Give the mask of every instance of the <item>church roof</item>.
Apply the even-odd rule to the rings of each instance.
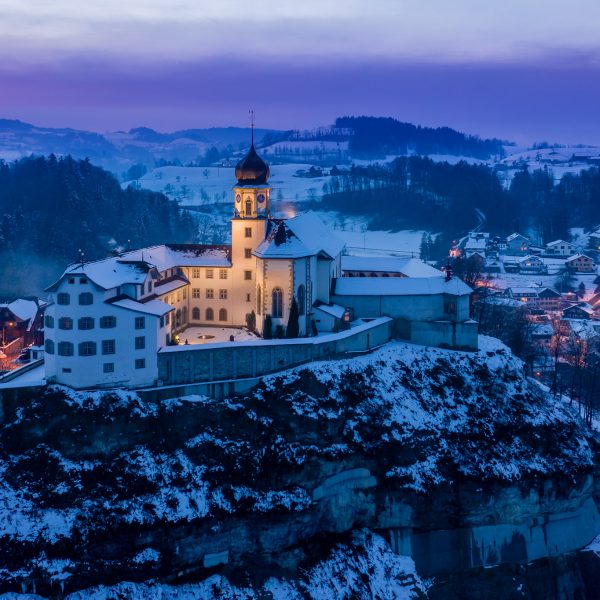
[[[344,255],[342,258],[342,271],[346,271],[399,273],[407,277],[445,277],[445,274],[419,259],[410,257],[366,256],[360,256]]]
[[[328,258],[334,258],[342,252],[344,245],[323,223],[314,212],[311,211],[288,220],[282,220],[272,219],[269,223],[269,227],[266,238],[256,249],[254,255],[260,258],[300,258],[318,255],[324,255]]]
[[[239,185],[265,185],[270,175],[270,170],[267,164],[257,153],[253,142],[247,154],[247,155],[238,162],[235,169],[235,175]]]
[[[428,295],[447,294],[457,296],[464,296],[472,293],[472,289],[459,278],[454,277],[449,280],[437,277],[415,278],[379,278],[343,277],[334,280],[333,295],[342,296],[383,296]]]

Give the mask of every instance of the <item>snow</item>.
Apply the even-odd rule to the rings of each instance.
[[[443,273],[417,258],[405,257],[390,257],[384,256],[380,257],[366,256],[344,255],[342,258],[342,271],[382,272],[393,273],[399,273],[407,277],[444,277]]]
[[[178,266],[183,267],[231,267],[230,247],[214,245],[161,245],[125,252],[119,256],[119,260],[145,261],[153,265],[161,272]]]
[[[122,299],[112,303],[112,305],[137,312],[157,316],[161,316],[176,309],[170,305],[156,299],[145,302],[138,302],[132,299]]]
[[[336,318],[341,319],[343,316],[346,310],[345,308],[339,305],[335,304],[328,304],[322,303],[317,306],[314,306],[314,309],[323,312]]]
[[[230,336],[233,335],[236,342],[257,340],[257,336],[253,334],[246,329],[230,327],[216,327],[205,326],[201,327],[189,327],[178,334],[182,347],[187,341],[190,345],[199,344],[206,344],[230,342]],[[202,339],[201,336],[214,336]]]
[[[3,384],[0,376],[0,389],[6,389],[44,385],[45,381],[45,374],[44,365],[40,364],[32,369],[28,369],[28,364],[21,368],[26,369],[23,373],[17,375],[18,369],[9,373],[11,376],[11,380]],[[12,377],[16,377],[13,380]]]
[[[0,304],[0,308],[6,308],[12,312],[16,317],[23,321],[30,321],[35,318],[38,311],[38,306],[35,301],[24,299],[18,299],[6,304]]]
[[[472,289],[460,279],[454,277],[448,281],[444,278],[436,277],[406,278],[394,278],[344,277],[336,279],[333,294],[339,296],[369,296],[388,295],[392,296],[446,294],[460,296],[472,293]]]

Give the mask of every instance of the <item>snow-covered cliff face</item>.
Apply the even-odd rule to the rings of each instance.
[[[209,580],[223,587],[224,597],[251,597],[231,590],[247,589],[260,596],[272,584],[286,590],[281,597],[358,597],[388,582],[380,597],[417,597],[426,593],[448,598],[450,572],[471,572],[478,567],[524,563],[548,556],[562,556],[586,545],[599,529],[594,493],[594,442],[567,403],[554,399],[524,377],[521,363],[500,343],[484,338],[480,352],[468,354],[394,343],[357,359],[318,363],[271,377],[247,397],[218,402],[194,396],[145,406],[134,394],[82,394],[55,387],[38,400],[8,412],[0,437],[4,453],[0,466],[0,590],[36,589],[48,596],[96,585],[156,578],[170,582]],[[337,593],[313,594],[314,577],[353,583]],[[439,582],[427,592],[413,572],[415,562],[417,571]],[[390,564],[385,575],[373,574],[377,560]],[[315,575],[335,563],[338,575]],[[392,549],[411,558],[388,560]],[[140,597],[153,597],[149,587],[140,586]]]

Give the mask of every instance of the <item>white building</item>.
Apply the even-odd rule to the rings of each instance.
[[[570,243],[563,240],[556,240],[545,245],[546,255],[553,256],[557,256],[568,257],[574,254],[575,252],[574,246]]]
[[[334,305],[330,296],[335,281],[342,281],[344,244],[311,212],[287,220],[272,218],[270,210],[269,168],[252,147],[236,168],[237,183],[233,189],[232,244],[227,245],[167,244],[130,251],[100,261],[72,264],[48,290],[50,294],[45,323],[46,379],[76,388],[117,386],[138,387],[159,385],[157,352],[173,342],[176,335],[188,327],[217,325],[238,328],[255,322],[258,333],[266,337],[284,335],[294,304],[298,320],[298,336],[303,337],[337,328],[347,308],[354,303]],[[442,273],[415,259],[391,259],[387,257],[363,259],[344,257],[348,276],[355,270],[402,278],[417,277],[422,282],[415,299],[421,315],[434,315],[437,322],[447,314],[449,321],[465,320],[463,306],[468,306],[469,288],[444,284]],[[409,294],[403,290],[402,319],[410,312]],[[469,325],[468,342],[455,344],[477,346]],[[441,296],[461,296],[460,301],[441,302]],[[435,306],[431,311],[423,310],[428,298]],[[424,344],[436,337],[429,333]]]

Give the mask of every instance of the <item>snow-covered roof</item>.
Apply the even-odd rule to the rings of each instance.
[[[315,304],[313,308],[320,311],[337,318],[341,319],[345,312],[345,308],[339,305],[333,304],[328,305],[328,304],[321,303],[317,305]]]
[[[175,277],[157,281],[154,288],[154,292],[159,295],[167,294],[182,287],[186,286],[189,282],[185,278],[181,277]]]
[[[6,308],[12,312],[16,317],[22,321],[30,321],[34,319],[38,311],[38,305],[35,301],[20,298],[5,304],[0,304],[0,308]]]
[[[135,300],[129,298],[126,298],[113,302],[112,305],[125,309],[156,316],[162,316],[167,313],[173,311],[175,308],[159,300],[152,300],[145,303],[138,302]]]
[[[556,246],[560,245],[564,245],[571,246],[571,244],[570,243],[560,239],[551,242],[547,244],[546,245],[547,248]]]
[[[566,262],[570,262],[578,259],[583,258],[587,259],[593,262],[593,259],[590,257],[584,254],[575,254],[567,259]]]
[[[474,238],[468,237],[465,243],[465,250],[486,250],[487,240],[484,238]]]
[[[334,280],[334,295],[363,296],[426,295],[447,294],[459,296],[471,294],[472,290],[468,285],[458,278],[454,277],[449,280],[437,277],[409,278],[377,278],[343,277]]]
[[[119,257],[120,260],[143,260],[151,264],[161,271],[176,267],[231,267],[231,246],[225,245],[179,244],[165,244],[126,252]]]
[[[111,289],[127,284],[142,284],[146,280],[147,274],[152,268],[162,271],[176,267],[231,267],[231,246],[184,244],[154,246],[126,252],[118,256],[85,263],[74,263],[67,268],[59,280],[46,290],[52,292],[64,277],[72,275],[84,275],[98,286],[104,289]]]
[[[417,258],[405,257],[392,257],[356,256],[344,255],[342,258],[342,271],[378,272],[399,273],[409,277],[445,277],[442,272],[429,265]]]
[[[317,255],[323,253],[332,259],[341,253],[345,244],[335,236],[325,225],[314,212],[310,211],[291,219],[285,220],[274,220],[270,221],[266,239],[257,247],[254,254],[260,258],[298,258]]]
[[[513,241],[513,240],[521,238],[527,240],[525,241],[529,241],[528,238],[527,238],[521,234],[517,233],[510,234],[506,239],[507,242]]]
[[[595,312],[593,307],[586,303],[581,303],[565,308],[563,312],[565,312],[569,311],[573,309],[577,309],[582,311],[586,313],[591,316],[593,316]]]
[[[533,255],[528,255],[517,260],[518,263],[522,263],[528,261],[532,261],[540,263],[544,263],[540,257]]]

